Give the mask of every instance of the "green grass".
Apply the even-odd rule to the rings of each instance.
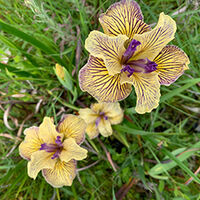
[[[128,98],[120,103],[125,112],[126,117],[120,125],[113,126],[114,135],[108,138],[99,137],[110,153],[114,162],[120,167],[114,172],[106,157],[105,153],[97,139],[91,141],[87,139],[89,143],[97,153],[89,153],[87,159],[78,162],[78,168],[85,167],[98,160],[97,164],[91,168],[78,172],[79,176],[74,181],[72,187],[64,187],[56,190],[46,183],[40,173],[35,181],[27,176],[27,162],[19,156],[18,147],[20,141],[16,138],[24,139],[23,130],[33,125],[37,126],[41,123],[44,116],[53,116],[57,124],[61,118],[62,112],[77,114],[77,110],[84,104],[89,107],[91,102],[96,102],[93,98],[80,90],[78,82],[78,71],[87,61],[88,53],[84,48],[84,42],[90,31],[97,29],[102,30],[98,21],[99,14],[105,11],[115,1],[89,0],[83,1],[73,0],[58,0],[54,1],[48,0],[29,0],[35,4],[29,8],[22,0],[0,0],[0,60],[8,49],[11,53],[8,64],[0,64],[0,171],[0,199],[35,199],[39,200],[54,199],[87,199],[94,200],[120,199],[120,187],[126,194],[123,198],[128,200],[137,199],[195,200],[200,199],[200,176],[193,173],[200,167],[199,153],[200,149],[200,124],[199,119],[200,111],[200,9],[194,1],[172,0],[144,0],[139,1],[146,23],[151,24],[157,22],[160,11],[170,15],[177,21],[177,29],[176,38],[170,43],[178,46],[184,50],[190,58],[190,69],[173,84],[169,87],[161,86],[161,98],[159,107],[149,114],[139,115],[134,110],[136,99],[134,90]],[[56,62],[64,66],[71,80],[70,85],[72,92],[63,87],[55,75],[54,69]],[[174,15],[172,14],[179,10],[185,6],[187,11]],[[77,49],[81,44],[80,59],[76,59]],[[193,181],[186,186],[185,182],[192,177]],[[7,118],[8,124],[4,124],[5,118]]]

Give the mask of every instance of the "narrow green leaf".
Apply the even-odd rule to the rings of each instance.
[[[172,160],[172,162],[166,164],[162,164],[160,163],[158,164],[153,168],[149,171],[150,176],[151,174],[155,175],[159,174],[176,166],[177,165],[181,168],[190,176],[198,183],[200,183],[200,179],[185,165],[181,162],[191,156],[193,153],[197,151],[197,150],[193,148],[200,148],[200,142],[199,142],[192,146],[192,148],[190,150],[182,154],[177,158],[170,152],[164,147],[161,150],[162,152]],[[157,142],[151,137],[145,136],[147,140],[151,141],[153,144],[157,146]]]
[[[5,23],[0,19],[0,30],[2,30],[8,33],[16,36],[28,42],[34,46],[42,50],[46,53],[50,55],[53,58],[60,64],[66,66],[66,63],[59,57],[60,56],[54,55],[58,53],[57,52],[51,48],[47,46],[43,43],[31,36],[27,34],[22,31],[21,31],[10,25]]]
[[[170,98],[179,94],[188,88],[194,85],[199,82],[200,82],[200,78],[195,78],[197,79],[191,79],[190,82],[179,88],[175,89],[170,92],[169,92],[161,97],[160,102],[160,103],[166,101],[167,99],[171,99]]]

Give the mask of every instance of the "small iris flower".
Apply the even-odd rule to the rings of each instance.
[[[189,69],[188,65],[190,62],[186,54],[180,49],[173,45],[167,45],[174,37],[176,30],[176,22],[169,16],[161,13],[157,24],[155,28],[151,30],[150,26],[143,22],[143,17],[139,5],[134,1],[123,0],[110,6],[106,13],[102,14],[99,19],[104,31],[104,33],[97,31],[92,31],[89,35],[85,42],[85,48],[89,51],[90,55],[88,62],[79,72],[79,80],[81,89],[88,92],[99,101],[106,102],[115,102],[125,98],[130,94],[133,84],[137,96],[136,111],[141,114],[146,112],[150,112],[159,105],[160,93],[160,85],[169,85],[184,73],[184,70]]]
[[[91,140],[99,135],[99,133],[105,137],[112,135],[112,129],[111,124],[119,124],[123,119],[123,112],[121,108],[120,107],[119,103],[107,103],[99,102],[101,103],[96,103],[91,105],[91,109],[88,108],[80,109],[79,112],[81,118],[84,119],[87,125],[86,132],[90,138]]]
[[[29,160],[28,165],[28,174],[31,178],[35,179],[41,169],[44,177],[47,182],[54,187],[70,186],[72,183],[76,175],[76,160],[81,160],[87,157],[87,150],[79,146],[83,141],[85,137],[85,131],[86,125],[84,121],[78,117],[73,115],[67,115],[59,124],[57,129],[49,117],[45,117],[42,123],[39,127],[35,127],[35,126],[28,128],[24,131],[25,136],[25,140],[20,144],[19,149],[20,155],[25,159]]]

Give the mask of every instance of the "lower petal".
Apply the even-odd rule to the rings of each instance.
[[[43,168],[48,168],[53,169],[56,162],[56,159],[51,159],[53,153],[49,153],[43,150],[38,150],[40,151],[34,152],[31,156],[31,161],[28,162],[28,174],[31,178],[35,179],[40,170],[45,169]]]
[[[65,116],[63,120],[59,123],[58,127],[58,131],[61,133],[63,133],[66,138],[73,138],[75,139],[77,144],[81,144],[79,143],[83,142],[85,135],[86,124],[83,119],[80,118],[80,117],[73,115],[69,114]]]
[[[95,121],[94,123],[90,123],[87,125],[86,132],[91,140],[92,139],[93,139],[97,137],[99,133],[99,132],[95,124]]]
[[[48,183],[54,187],[71,186],[74,179],[76,175],[76,162],[73,160],[68,161],[70,162],[62,162],[60,161],[56,162],[54,169],[44,169],[43,168],[42,173],[45,179]]]
[[[120,75],[117,75],[113,76],[109,75],[104,63],[103,60],[92,56],[90,56],[90,57],[87,64],[80,70],[79,75],[79,82],[80,86],[83,91],[87,91],[89,93],[98,100],[104,102],[114,102],[125,99],[130,93],[132,89],[130,84],[120,84]]]
[[[162,50],[159,54],[154,60],[158,66],[157,67],[157,71],[159,74],[159,80],[160,84],[165,85],[169,85],[177,80],[184,72],[184,70],[190,69],[188,67],[188,65],[190,62],[188,57],[182,50],[177,47],[172,45],[169,45],[162,49]]]
[[[105,137],[107,137],[111,135],[112,135],[112,128],[110,123],[109,120],[101,119],[98,125],[98,129],[102,136],[103,135]]]
[[[25,139],[19,146],[19,150],[20,156],[21,156],[25,159],[30,160],[32,153],[33,153],[39,150],[43,141],[39,138],[38,134],[39,128],[34,126],[26,129],[25,129],[24,133],[26,136],[25,135]]]
[[[133,83],[137,97],[137,101],[136,108],[135,107],[136,112],[140,114],[144,114],[146,112],[150,112],[153,110],[151,109],[157,108],[159,104],[160,94],[160,85],[158,77],[158,74],[155,72],[151,72],[153,73],[146,74],[140,73],[136,73],[132,76],[134,76],[134,83]]]
[[[61,160],[62,161],[68,162],[69,161],[72,159],[78,160],[82,160],[86,158],[87,156],[87,150],[83,148],[80,147],[73,138],[67,138],[69,139],[65,139],[63,143],[63,149],[59,156],[59,157]]]

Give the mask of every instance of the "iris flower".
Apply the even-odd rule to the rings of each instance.
[[[121,108],[119,103],[107,103],[99,102],[101,103],[96,103],[91,105],[91,109],[88,108],[80,109],[79,112],[81,118],[84,119],[87,125],[86,132],[90,138],[91,139],[92,139],[98,136],[100,132],[105,138],[111,135],[112,135],[112,129],[111,124],[119,124],[123,119],[123,112]]]
[[[176,30],[176,22],[169,16],[161,13],[157,24],[154,29],[151,30],[150,26],[144,23],[142,14],[139,5],[134,1],[123,0],[110,6],[106,12],[100,16],[99,20],[102,26],[104,33],[95,30],[91,32],[85,42],[85,47],[90,54],[88,62],[79,72],[79,80],[81,89],[88,92],[99,101],[106,102],[114,102],[125,99],[130,93],[133,85],[137,96],[136,109],[135,107],[136,112],[142,114],[146,112],[150,112],[159,105],[160,93],[160,85],[169,85],[184,73],[184,70],[188,69],[189,60],[186,54],[180,49],[173,45],[167,45],[174,37]]]
[[[76,160],[81,160],[87,157],[87,150],[78,146],[83,142],[86,125],[84,121],[78,117],[73,115],[67,115],[59,124],[57,129],[49,117],[45,117],[42,123],[39,127],[35,127],[35,126],[28,128],[24,131],[25,136],[25,140],[20,144],[19,149],[20,155],[25,159],[29,160],[28,165],[28,174],[31,178],[35,179],[41,169],[44,177],[48,183],[54,187],[70,186],[72,183],[76,175]]]

